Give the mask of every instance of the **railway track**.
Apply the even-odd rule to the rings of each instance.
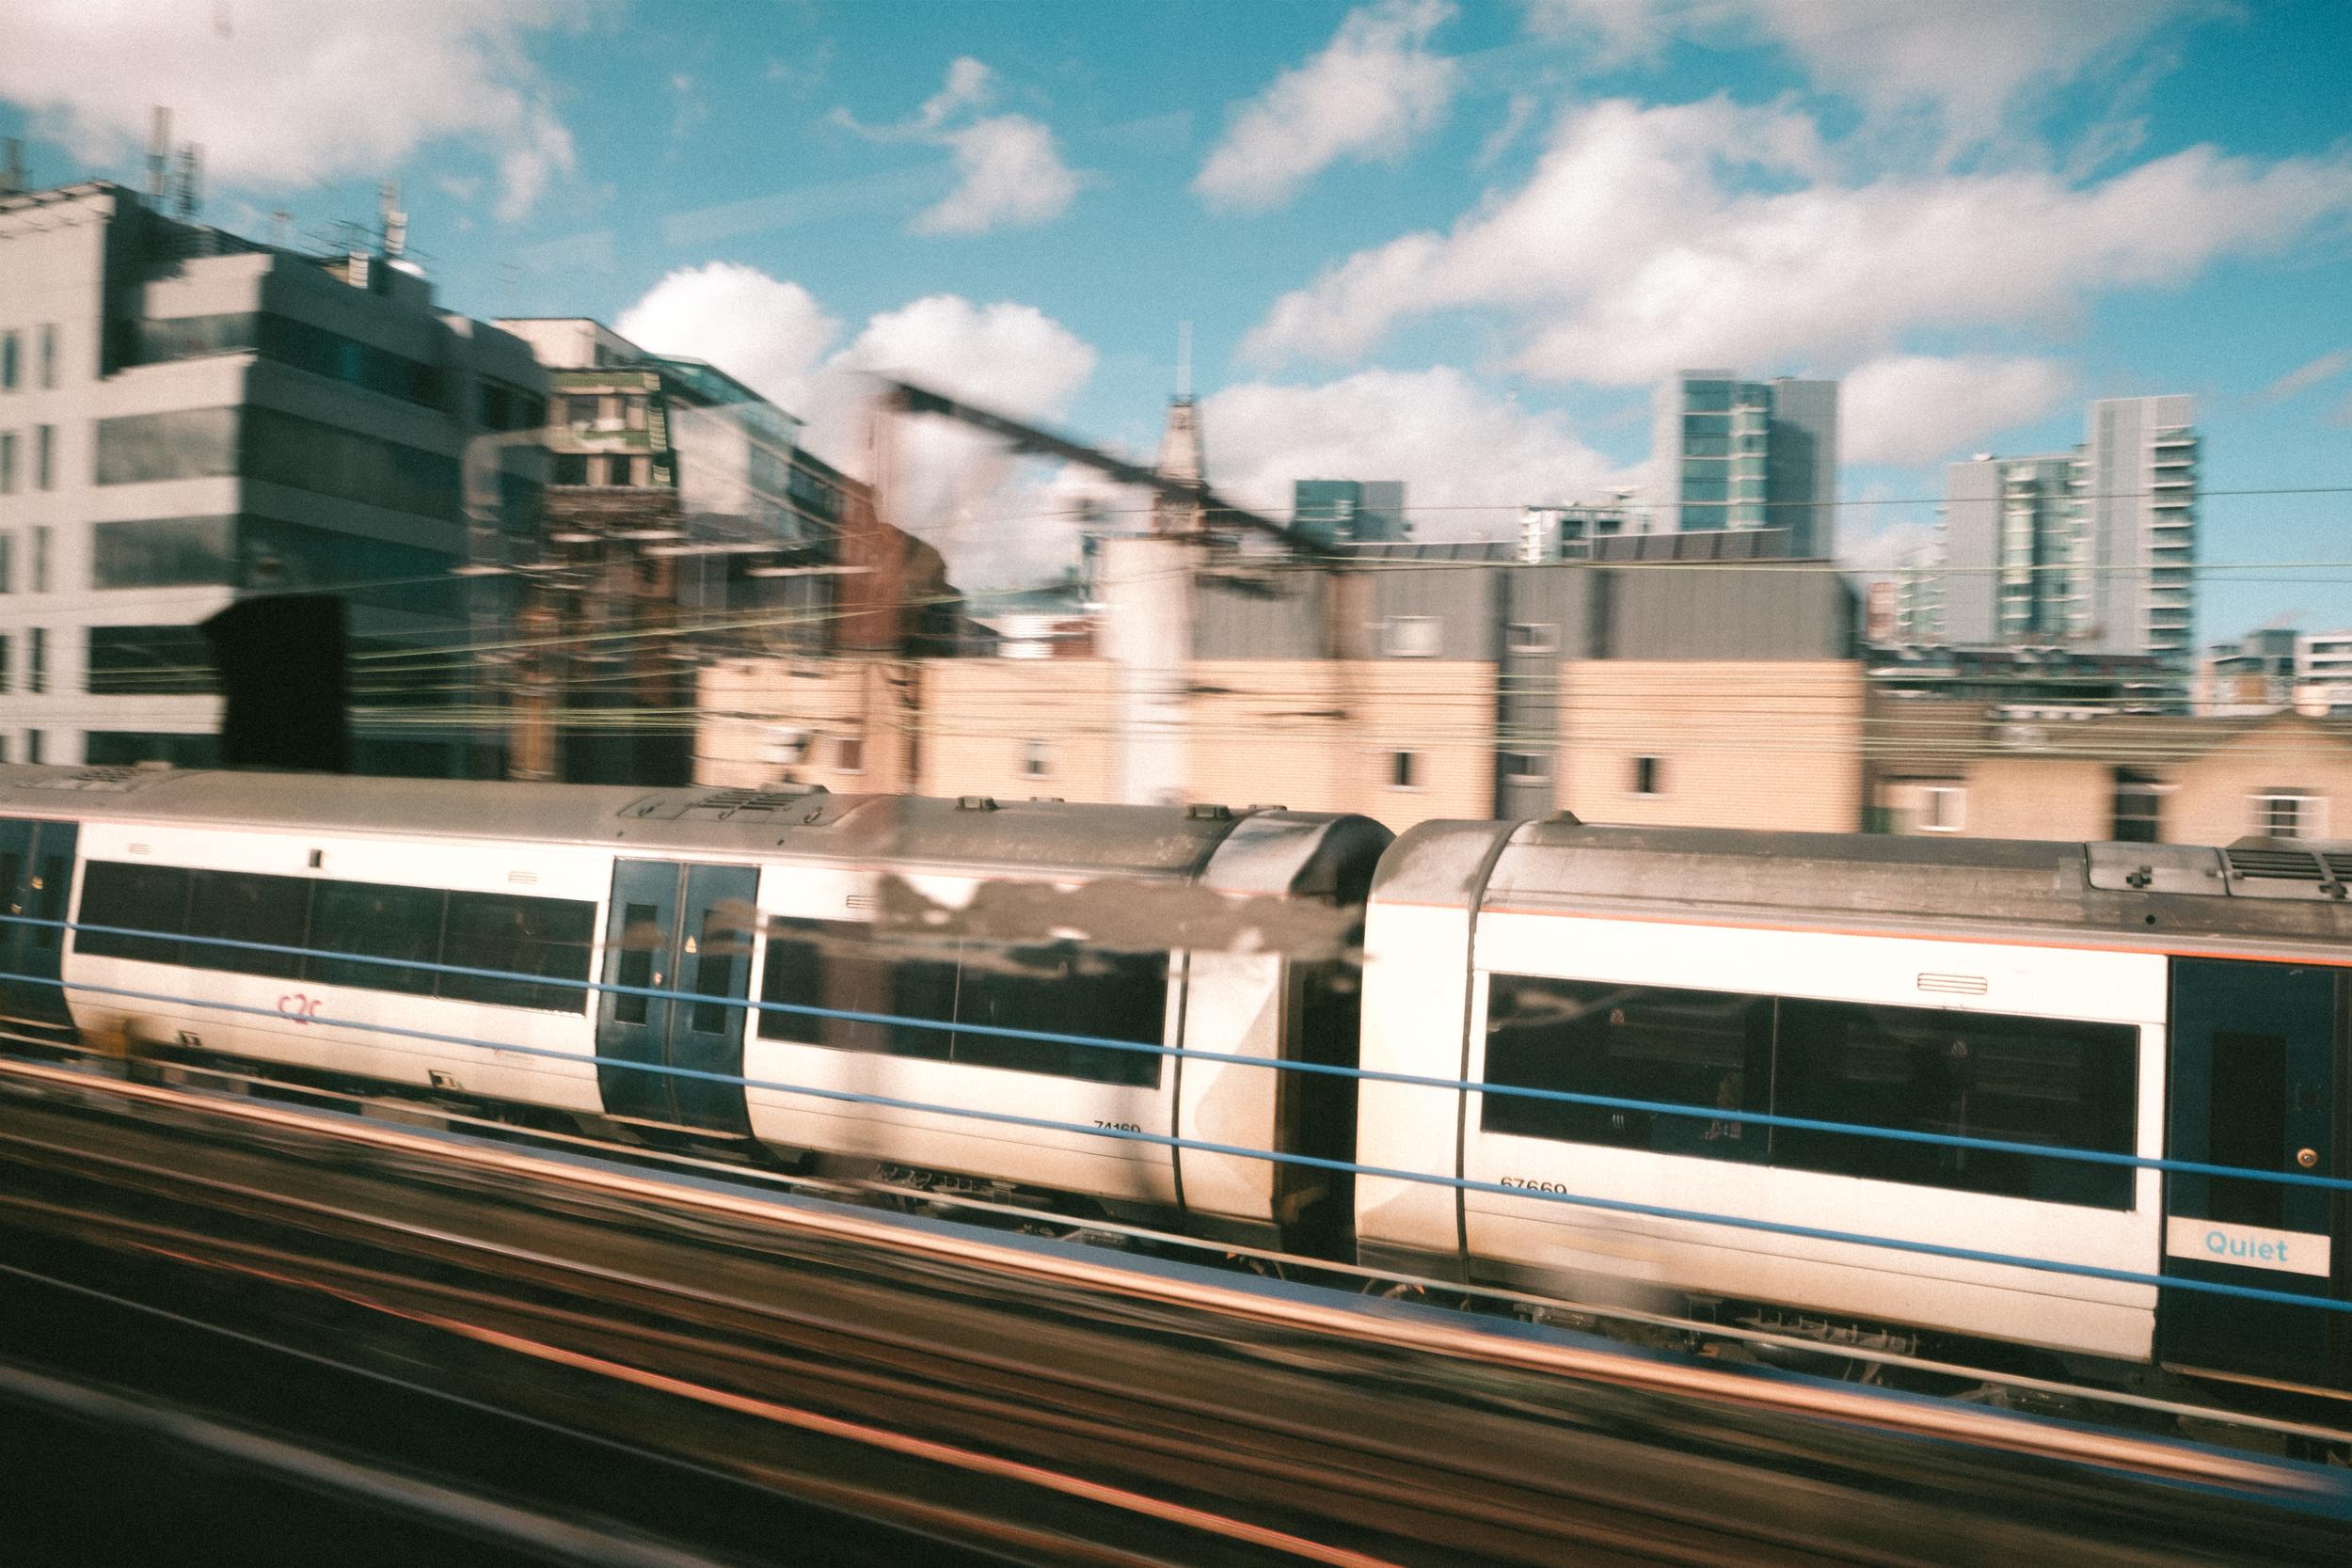
[[[1990,1411],[1915,1409],[1880,1394],[1597,1350],[1560,1335],[1484,1325],[1134,1259],[1119,1291],[1080,1250],[747,1195],[727,1188],[260,1106],[225,1106],[49,1069],[0,1068],[0,1224],[47,1292],[97,1291],[119,1315],[171,1301],[177,1318],[297,1356],[328,1354],[343,1376],[415,1385],[573,1442],[648,1451],[757,1495],[1023,1561],[1935,1562],[2045,1557],[2084,1563],[2338,1560],[2352,1511],[2340,1477],[2167,1442],[2075,1432]],[[8,1354],[71,1314],[9,1314]],[[121,1324],[82,1346],[85,1360],[136,1335]]]

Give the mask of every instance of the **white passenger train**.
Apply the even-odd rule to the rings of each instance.
[[[20,921],[0,928],[0,1012],[106,1048],[199,1053],[752,1146],[791,1160],[868,1164],[1077,1202],[1195,1231],[1585,1301],[1664,1303],[1836,1334],[1895,1326],[2314,1392],[2352,1390],[2352,1313],[2145,1283],[2157,1275],[2340,1305],[2352,1299],[2352,1199],[2336,1191],[2062,1159],[2035,1149],[2075,1149],[2328,1178],[2352,1169],[2352,855],[2285,844],[2212,849],[1592,828],[1569,821],[1429,823],[1396,840],[1365,817],[1285,812],[20,767],[0,768],[0,887]],[[1358,1064],[1366,1081],[1258,1064]],[[1513,1087],[1600,1098],[1609,1105],[1493,1092]]]

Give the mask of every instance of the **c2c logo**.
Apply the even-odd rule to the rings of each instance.
[[[297,992],[281,995],[277,1004],[277,1011],[299,1023],[314,1022],[323,999],[310,997],[306,994]]]

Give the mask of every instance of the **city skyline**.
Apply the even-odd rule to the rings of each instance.
[[[1641,476],[1653,388],[1683,364],[1842,382],[1841,558],[1883,568],[1932,523],[1948,460],[2064,447],[2096,397],[2193,394],[2206,448],[2206,561],[2335,560],[2344,496],[2240,496],[2352,483],[2352,272],[2342,238],[2352,188],[2323,7],[2001,8],[1998,28],[1883,15],[1830,38],[1772,8],[1553,4],[1518,7],[1153,8],[1108,23],[1088,8],[926,8],[916,34],[853,8],[718,13],[679,29],[630,6],[446,8],[397,37],[363,20],[249,4],[162,11],[134,62],[108,23],[26,6],[1,35],[0,133],[26,137],[35,185],[98,173],[138,182],[149,105],[172,105],[175,136],[206,148],[207,220],[266,239],[281,209],[297,241],[372,215],[378,178],[402,178],[413,240],[449,308],[477,316],[591,315],[657,349],[707,356],[807,420],[819,454],[848,460],[842,369],[894,363],[1149,456],[1173,381],[1177,323],[1193,321],[1204,434],[1219,487],[1278,509],[1296,478],[1399,477],[1410,486],[1419,537],[1508,536],[1523,503],[1592,500]],[[1037,576],[1070,555],[1070,481],[1021,467],[918,517],[975,585]],[[2318,626],[2352,621],[2352,594],[2325,580],[2284,585],[2213,573],[2201,586],[2201,641],[2283,616]],[[246,91],[261,71],[298,85],[330,46],[396,64],[358,111],[295,89]],[[76,70],[104,50],[122,70]]]

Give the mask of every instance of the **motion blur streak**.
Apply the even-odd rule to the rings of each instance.
[[[1592,1349],[1572,1336],[1170,1263],[734,1188],[581,1159],[10,1063],[0,1077],[0,1244],[53,1278],[90,1280],[121,1302],[183,1303],[197,1327],[345,1363],[343,1374],[417,1380],[560,1440],[644,1445],[759,1488],[1037,1561],[1398,1564],[1629,1560],[1692,1564],[2058,1560],[2130,1568],[2190,1561],[2324,1560],[2352,1512],[2352,1494],[2323,1471],[1980,1410],[1954,1414],[1878,1391]],[[0,1340],[10,1356],[75,1334],[87,1310],[33,1312],[0,1296]],[[101,1375],[164,1330],[85,1333]],[[245,1352],[225,1341],[163,1362],[200,1380]]]
[[[785,1208],[754,1196],[639,1179],[618,1170],[554,1163],[507,1149],[464,1147],[372,1126],[336,1129],[338,1135],[382,1148],[468,1164],[522,1178],[553,1180],[639,1200],[708,1210],[771,1226],[808,1230],[874,1247],[913,1253],[1107,1293],[1210,1311],[1276,1326],[1629,1387],[1722,1401],[2165,1477],[2256,1490],[2308,1490],[2317,1484],[2303,1476],[2228,1454],[2048,1424],[2016,1421],[1997,1412],[1917,1401],[1898,1402],[1826,1386],[1767,1383],[1733,1372],[1551,1343],[1518,1340],[1441,1323],[1390,1320],[1334,1310],[1312,1302],[1268,1295],[1078,1259],[997,1245],[980,1238],[914,1233],[850,1212]],[[183,1099],[167,1089],[93,1081],[81,1074],[9,1061],[0,1070],[161,1104]],[[264,1124],[314,1130],[316,1119],[300,1113],[246,1105],[207,1107]]]

